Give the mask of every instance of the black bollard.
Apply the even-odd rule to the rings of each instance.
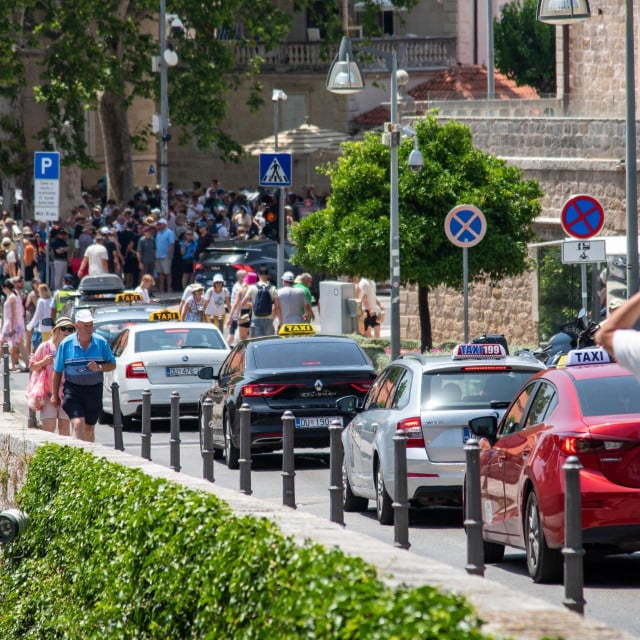
[[[251,454],[251,407],[245,402],[240,409],[240,449],[239,453],[240,487],[240,491],[247,495],[251,495],[252,491],[251,486],[251,467],[252,463]]]
[[[142,393],[142,416],[141,439],[141,457],[148,460],[151,460],[151,392],[149,389],[145,389]]]
[[[179,392],[173,391],[170,397],[171,406],[170,411],[170,467],[175,471],[179,472],[181,468],[180,459],[180,412],[179,401],[180,399]]]
[[[295,418],[291,411],[285,411],[282,417],[283,433],[283,446],[282,467],[283,489],[283,505],[296,509],[295,496],[295,469],[294,446],[294,438]]]
[[[344,525],[344,490],[342,470],[343,464],[343,447],[341,437],[343,430],[342,421],[336,418],[331,424],[329,428],[330,442],[330,484],[329,488],[330,496],[330,521],[339,524]]]
[[[398,430],[393,438],[394,444],[394,458],[395,494],[392,506],[394,510],[394,546],[405,549],[410,548],[409,537],[409,509],[407,479],[407,458],[406,454],[407,444],[407,433],[403,430]]]
[[[562,467],[565,473],[565,544],[562,550],[564,558],[564,576],[565,596],[563,603],[565,607],[580,614],[584,613],[585,600],[583,596],[584,577],[583,572],[583,558],[585,553],[582,544],[581,492],[580,487],[580,471],[583,467],[576,456],[570,456]]]
[[[478,440],[474,438],[470,438],[465,445],[466,469],[464,492],[464,524],[467,540],[467,562],[465,569],[470,574],[484,576],[485,569],[484,560],[484,547],[482,533],[481,492],[480,481],[480,450]]]
[[[3,359],[4,365],[3,372],[4,387],[3,408],[3,412],[11,412],[10,382],[10,372],[9,347],[7,343],[3,343]]]
[[[111,383],[112,399],[113,420],[114,440],[114,446],[116,450],[124,451],[122,415],[121,411],[119,393],[119,384],[115,381]]]
[[[213,400],[210,398],[206,398],[203,404],[202,413],[201,426],[203,447],[202,451],[203,463],[203,478],[214,483],[214,454],[211,421],[213,408]]]

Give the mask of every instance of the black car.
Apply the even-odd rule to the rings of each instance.
[[[295,418],[294,447],[324,448],[329,445],[329,427],[334,420],[342,420],[335,407],[336,399],[348,395],[355,395],[361,404],[376,375],[374,367],[368,356],[353,339],[337,336],[288,337],[269,336],[238,342],[228,355],[216,376],[211,367],[206,367],[198,373],[201,378],[214,380],[214,385],[200,396],[199,416],[201,449],[203,442],[204,424],[202,406],[207,397],[213,400],[212,426],[214,451],[219,458],[224,450],[228,468],[238,468],[240,407],[246,402],[251,408],[251,444],[253,452],[269,452],[282,449],[282,416],[285,411],[291,411]]]

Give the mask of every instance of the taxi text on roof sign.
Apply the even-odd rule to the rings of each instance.
[[[180,320],[180,316],[178,312],[174,310],[158,310],[150,314],[149,319],[150,322]]]
[[[282,336],[310,335],[315,335],[315,330],[310,323],[304,323],[302,324],[285,324],[281,325],[277,333]]]
[[[503,346],[499,344],[458,344],[453,351],[453,359],[457,360],[468,359],[478,359],[489,358],[493,359],[504,358],[506,357],[506,352]]]
[[[124,292],[116,295],[115,300],[116,303],[123,302],[127,302],[142,301],[142,294],[135,292]]]
[[[600,364],[612,362],[607,351],[601,348],[590,348],[586,349],[574,350],[569,351],[565,364],[567,367],[571,366]]]

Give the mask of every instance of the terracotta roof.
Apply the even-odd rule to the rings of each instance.
[[[416,86],[408,92],[416,101],[444,100],[485,99],[487,94],[487,70],[485,66],[475,65],[452,67],[439,73],[429,80]],[[494,93],[496,99],[539,99],[537,91],[529,86],[518,87],[514,82],[496,70],[494,76]],[[390,111],[388,107],[381,105],[369,111],[362,113],[354,119],[354,124],[361,126],[373,126],[382,124],[390,120]],[[416,111],[420,115],[422,111],[419,105]]]

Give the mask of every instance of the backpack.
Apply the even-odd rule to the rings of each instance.
[[[255,299],[253,303],[253,315],[258,316],[266,316],[272,314],[273,302],[270,291],[270,285],[257,284],[257,291]]]

